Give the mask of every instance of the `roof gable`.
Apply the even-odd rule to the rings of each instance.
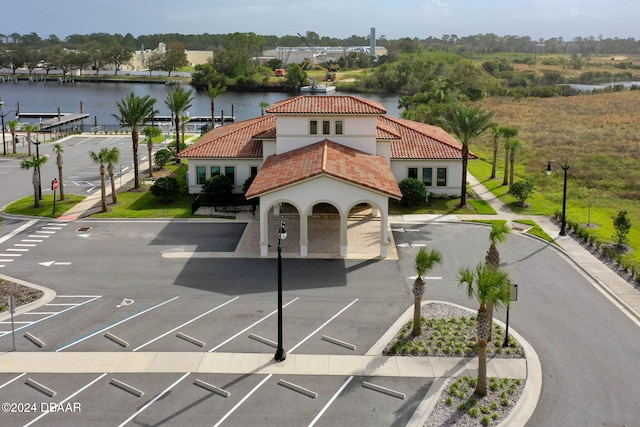
[[[262,158],[262,139],[266,139],[275,137],[275,128],[276,124],[275,117],[267,115],[218,127],[207,133],[196,143],[187,148],[180,153],[180,157],[187,158]]]
[[[393,118],[389,116],[378,116],[378,135],[381,136],[381,129],[384,129],[387,135],[394,134],[399,137],[391,140],[391,159],[426,159],[455,160],[462,159],[462,144],[456,139],[448,133],[439,127],[427,124],[399,118]],[[478,158],[473,153],[469,153],[469,158]]]
[[[382,193],[398,199],[402,196],[391,170],[385,158],[368,154],[325,139],[325,140],[294,150],[282,154],[269,156],[263,165],[246,194],[246,198],[252,198],[271,191],[321,175],[326,175]]]
[[[267,109],[267,113],[274,114],[312,114],[321,115],[325,114],[330,115],[375,115],[386,114],[387,112],[383,105],[378,102],[353,96],[342,96],[338,95],[324,96],[307,95],[290,98],[276,103]]]

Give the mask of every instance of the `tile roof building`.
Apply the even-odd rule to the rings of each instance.
[[[397,183],[408,176],[424,181],[430,193],[459,194],[461,188],[462,144],[439,127],[388,116],[382,104],[359,97],[338,95],[326,96],[309,95],[290,98],[276,103],[266,110],[267,115],[216,128],[203,136],[199,141],[181,152],[181,157],[189,160],[189,191],[198,194],[205,180],[217,174],[227,175],[234,185],[234,191],[239,192],[247,178],[256,175],[245,195],[247,199],[260,198],[261,256],[267,256],[269,249],[269,218],[280,217],[281,206],[287,206],[299,216],[300,256],[307,257],[309,244],[308,222],[319,205],[330,205],[340,220],[340,257],[347,256],[347,218],[354,208],[363,204],[371,206],[373,215],[380,218],[380,256],[385,257],[388,243],[388,199],[402,197]]]

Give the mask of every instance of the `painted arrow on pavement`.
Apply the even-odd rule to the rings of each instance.
[[[71,262],[60,262],[53,260],[55,261],[51,261],[39,263],[39,265],[42,265],[48,267],[55,265],[71,265]]]

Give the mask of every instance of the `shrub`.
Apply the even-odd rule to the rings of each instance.
[[[252,175],[246,179],[243,185],[243,189],[242,190],[243,194],[247,194],[246,193],[255,179],[256,175],[254,175],[256,174]]]
[[[159,150],[154,154],[154,159],[157,166],[161,169],[172,159],[173,155],[171,151],[168,149],[164,148]]]
[[[179,189],[179,185],[177,179],[174,177],[162,177],[157,179],[150,189],[151,193],[155,196],[159,198],[161,203],[171,203],[172,197],[178,193]]]
[[[517,181],[512,185],[510,189],[510,193],[515,196],[518,200],[517,204],[520,206],[525,206],[525,203],[532,193],[534,189],[534,184],[529,181]]]
[[[231,180],[227,176],[223,175],[218,175],[213,177],[206,180],[202,187],[202,193],[211,198],[231,196],[233,187]]]
[[[399,183],[399,187],[403,196],[401,200],[401,203],[406,206],[414,206],[426,200],[426,187],[423,182],[417,179],[413,178],[406,178]]]
[[[613,223],[615,230],[613,237],[615,243],[619,246],[625,246],[628,242],[628,235],[630,231],[632,225],[630,220],[627,215],[627,210],[619,211],[617,216],[613,218]]]

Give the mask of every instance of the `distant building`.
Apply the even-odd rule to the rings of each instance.
[[[146,61],[152,56],[158,54],[165,54],[167,47],[165,43],[160,43],[156,49],[146,49],[135,51],[129,63],[122,67],[123,70],[144,70],[148,68]],[[212,51],[199,51],[185,50],[186,56],[190,66],[205,64],[213,57]]]
[[[371,55],[371,46],[335,47],[319,47],[277,47],[274,49],[263,51],[263,55],[259,59],[262,63],[272,59],[278,59],[282,60],[284,66],[293,63],[303,63],[307,58],[315,63],[320,63],[330,61],[335,61],[353,52],[362,53]],[[377,57],[387,54],[387,48],[380,46],[374,46],[374,56]]]

